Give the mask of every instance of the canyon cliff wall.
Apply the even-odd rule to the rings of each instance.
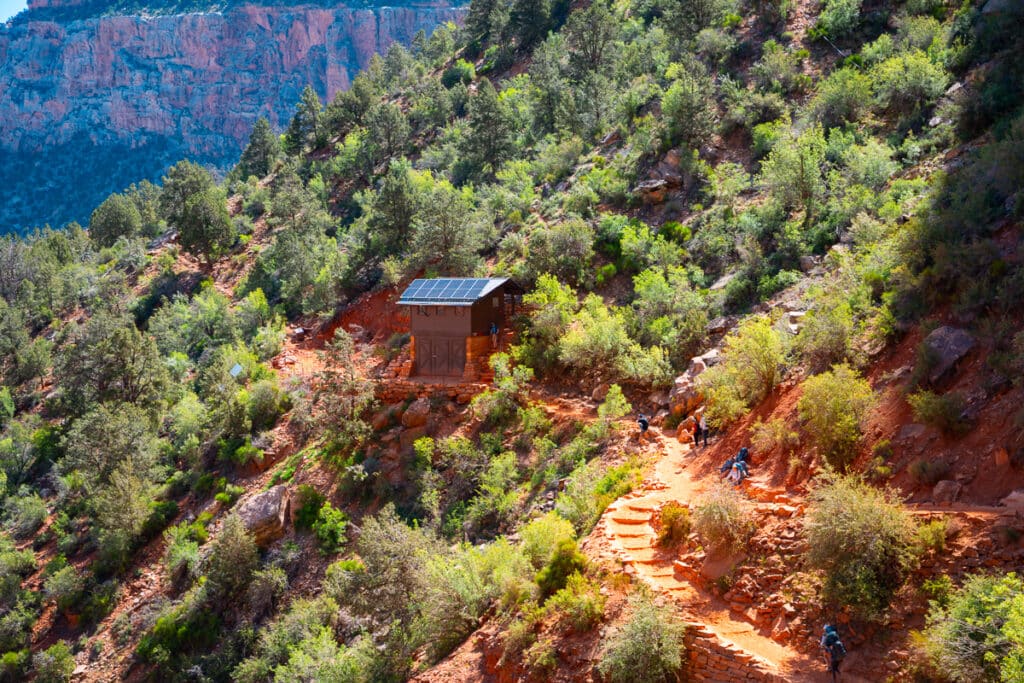
[[[0,231],[86,218],[98,199],[141,177],[157,178],[169,164],[186,156],[225,170],[235,162],[257,117],[264,114],[278,131],[286,127],[304,86],[310,83],[326,102],[378,53],[397,40],[407,45],[421,28],[429,34],[437,25],[461,19],[463,9],[441,5],[366,8],[241,5],[220,13],[199,13],[164,16],[103,16],[64,22],[32,19],[56,3],[36,0],[32,9],[7,26],[0,26],[0,180],[6,188],[0,207]]]

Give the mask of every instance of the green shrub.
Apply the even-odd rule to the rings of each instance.
[[[810,567],[824,573],[823,599],[836,609],[846,607],[859,617],[870,620],[881,618],[895,593],[902,585],[914,562],[914,524],[894,493],[875,489],[851,476],[832,475],[824,478],[809,494],[810,504],[804,524],[804,535],[808,543],[807,560]]]
[[[310,485],[303,484],[299,486],[296,492],[294,505],[295,527],[302,529],[312,529],[313,524],[317,521],[320,510],[326,502],[326,497]]]
[[[813,374],[828,370],[834,364],[848,361],[851,354],[851,338],[853,334],[853,321],[852,310],[848,304],[828,302],[811,311],[804,317],[803,326],[794,341],[794,348]]]
[[[208,579],[207,586],[226,598],[246,587],[258,563],[258,552],[255,542],[236,513],[230,514],[225,520],[217,536],[212,542],[210,552],[203,565]]]
[[[747,503],[735,487],[721,484],[697,498],[691,513],[693,527],[710,553],[733,551],[742,546],[754,532],[755,524],[752,511]]]
[[[1024,582],[1015,572],[1002,575],[979,574],[968,577],[960,589],[952,593],[946,606],[934,601],[926,618],[927,625],[922,634],[921,644],[934,669],[943,679],[963,683],[978,681],[1019,681],[1024,673],[1024,648],[1020,635],[1024,630],[1024,612],[1019,608],[1024,597]]]
[[[225,490],[215,494],[215,500],[224,507],[228,508],[232,507],[237,500],[245,491],[244,487],[235,485],[226,485]]]
[[[552,511],[531,521],[520,530],[521,548],[524,555],[537,570],[547,563],[560,543],[565,540],[575,540],[575,533],[572,523]]]
[[[532,570],[526,559],[516,547],[503,538],[482,548],[464,547],[449,555],[436,555],[428,559],[422,579],[425,583],[422,599],[425,636],[432,659],[440,658],[460,643],[478,626],[481,615],[496,602],[499,611],[514,608],[530,595],[532,586],[528,580]]]
[[[840,39],[852,32],[859,25],[861,0],[826,0],[815,27],[817,31],[833,40]]]
[[[798,404],[800,417],[827,463],[836,468],[845,468],[855,456],[861,436],[861,424],[868,410],[872,407],[874,399],[870,384],[848,365],[835,365],[832,370],[807,379],[803,385],[803,393]]]
[[[937,603],[939,607],[943,608],[947,607],[954,588],[952,581],[948,575],[944,574],[934,578],[926,579],[922,584],[922,591],[928,599]]]
[[[765,423],[759,419],[751,426],[750,433],[751,444],[757,453],[768,453],[776,448],[783,454],[793,451],[799,444],[799,434],[789,428],[785,420],[781,418],[777,418]]]
[[[586,565],[586,557],[579,552],[575,539],[564,539],[559,542],[547,563],[537,574],[536,581],[542,598],[546,598],[565,587],[567,580],[572,574],[584,572]]]
[[[683,664],[685,629],[668,609],[658,608],[648,598],[634,598],[631,602],[631,616],[624,626],[608,636],[603,641],[601,659],[598,667],[603,677],[611,683],[659,683],[676,677]]]
[[[916,532],[917,536],[917,545],[924,551],[932,551],[936,553],[940,553],[945,549],[948,529],[948,523],[946,519],[942,518],[918,525]]]
[[[669,502],[660,509],[660,519],[661,525],[658,536],[658,544],[667,547],[675,546],[687,539],[691,530],[691,522],[689,509],[675,502]]]
[[[33,656],[33,665],[35,673],[35,680],[41,683],[63,683],[70,681],[76,665],[74,657],[70,648],[64,641],[60,641],[45,650],[37,653]]]
[[[0,657],[0,678],[5,681],[20,681],[25,679],[27,674],[27,670],[31,661],[31,652],[27,649],[4,652]]]
[[[193,530],[188,524],[182,523],[168,529],[163,533],[167,543],[164,553],[164,564],[168,577],[173,585],[179,585],[187,579],[195,579],[199,573],[200,558],[199,545],[193,534]],[[206,528],[201,526],[204,540],[206,539]]]
[[[708,401],[707,417],[713,426],[722,426],[738,418],[750,405],[770,394],[781,379],[786,357],[786,345],[780,334],[773,328],[770,319],[762,316],[745,320],[736,332],[727,336],[724,342],[721,362],[700,375],[698,382]]]
[[[56,571],[47,578],[44,587],[46,597],[54,601],[59,609],[63,611],[69,611],[78,606],[82,598],[85,587],[85,582],[74,566],[68,565]]]
[[[808,107],[813,116],[826,128],[840,126],[846,123],[857,123],[870,109],[873,97],[871,78],[855,68],[845,67],[834,71],[819,83],[817,90]]]
[[[441,78],[441,82],[444,87],[450,89],[457,83],[461,83],[468,86],[475,78],[475,69],[473,64],[463,59],[458,59],[455,63],[444,72]]]
[[[44,500],[37,495],[33,494],[13,496],[7,498],[4,505],[6,516],[6,528],[13,536],[20,539],[26,538],[36,532],[43,524],[47,516],[47,508]]]
[[[559,623],[565,623],[578,633],[589,631],[597,625],[603,618],[605,599],[600,592],[600,585],[585,578],[579,572],[569,576],[564,588],[560,589],[549,598],[545,607],[556,614]]]
[[[948,78],[942,67],[934,63],[924,52],[914,51],[890,57],[873,68],[870,74],[875,87],[877,103],[884,109],[896,114],[912,114],[941,96],[945,90]]]
[[[931,486],[935,484],[946,476],[949,471],[949,464],[941,460],[929,460],[921,458],[911,462],[908,466],[908,472],[912,479],[919,484]]]
[[[338,552],[347,541],[346,530],[348,523],[348,519],[344,512],[336,509],[326,502],[318,511],[316,521],[314,521],[311,528],[318,541],[321,551],[326,554],[332,554]]]
[[[958,392],[952,392],[940,395],[926,390],[922,390],[908,396],[908,402],[911,407],[915,420],[938,428],[947,435],[963,435],[969,430],[970,425],[963,417],[965,402],[962,394]]]
[[[609,504],[627,493],[640,483],[641,475],[638,465],[634,462],[628,462],[604,471],[594,462],[581,464],[572,471],[564,489],[556,499],[556,511],[563,517],[571,522],[579,534],[587,534]]]

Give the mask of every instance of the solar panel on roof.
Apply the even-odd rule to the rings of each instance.
[[[472,303],[505,282],[506,278],[435,278],[436,279],[415,279],[405,290],[399,300],[399,304],[418,305],[455,304],[465,305]]]

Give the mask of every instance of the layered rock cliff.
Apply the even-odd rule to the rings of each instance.
[[[187,156],[223,169],[234,163],[257,117],[264,114],[278,130],[286,126],[304,85],[311,83],[323,99],[346,87],[356,72],[396,40],[408,44],[419,30],[459,20],[464,10],[437,4],[399,7],[236,6],[221,13],[199,13],[162,16],[103,16],[68,21],[34,20],[34,15],[45,16],[45,10],[31,9],[8,26],[0,26],[0,179],[9,198],[0,207],[0,231],[85,218],[98,199],[141,177],[157,177],[170,163]]]

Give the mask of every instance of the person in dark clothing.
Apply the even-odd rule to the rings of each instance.
[[[639,439],[643,439],[649,427],[649,419],[642,413],[638,415],[637,422],[640,430],[639,435]]]
[[[741,448],[736,457],[736,460],[746,463],[749,463],[749,449],[746,447],[741,447]]]
[[[700,438],[701,434],[701,429],[699,421],[695,417],[694,421],[693,432],[694,446],[695,448],[699,447]]]
[[[499,330],[497,324],[493,321],[490,326],[489,332],[491,339],[492,348],[498,348],[498,342]]]
[[[826,624],[824,630],[820,643],[820,647],[825,651],[828,661],[829,673],[831,673],[833,682],[841,680],[841,674],[840,670],[841,664],[847,653],[845,647],[841,641],[837,630],[834,625]]]
[[[705,449],[708,444],[708,439],[710,430],[708,427],[704,414],[702,412],[699,422],[698,427],[700,431],[703,436],[704,444]]]

